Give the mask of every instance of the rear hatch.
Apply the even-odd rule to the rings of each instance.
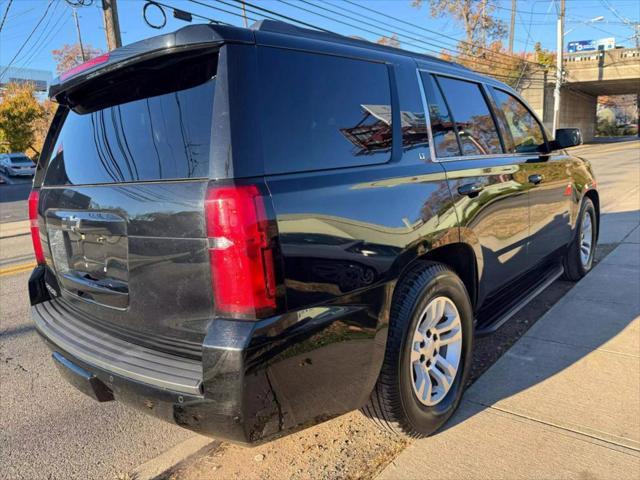
[[[203,207],[208,181],[219,46],[205,45],[157,56],[101,76],[90,76],[82,81],[71,79],[72,88],[59,87],[55,94],[62,104],[56,115],[49,140],[49,153],[40,165],[35,184],[40,187],[39,201],[40,229],[46,263],[54,275],[48,275],[48,291],[55,291],[55,298],[46,306],[62,316],[72,317],[91,327],[130,342],[185,357],[198,358],[207,325],[213,313],[208,247]]]

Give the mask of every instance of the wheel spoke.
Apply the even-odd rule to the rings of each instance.
[[[427,371],[426,373],[425,371],[425,379],[426,389],[423,393],[422,397],[421,397],[423,401],[427,401],[430,402],[432,398],[433,392],[433,384],[430,376]]]
[[[442,388],[444,393],[449,390],[450,384],[449,380],[446,375],[437,368],[434,365],[430,370],[430,372],[436,379],[438,383]]]
[[[412,364],[415,362],[419,361],[421,354],[419,350],[420,349],[415,346],[419,344],[414,343],[414,346],[411,352],[410,360]]]
[[[422,394],[424,391],[425,386],[427,382],[431,383],[431,381],[425,367],[419,363],[414,363],[414,370],[416,377],[415,384],[414,384],[419,397],[422,398]]]
[[[436,365],[440,366],[444,370],[447,377],[451,377],[452,380],[456,373],[456,368],[448,362],[445,358],[440,355],[438,355],[435,359],[435,361]]]
[[[435,321],[435,325],[437,325],[443,317],[444,315],[445,306],[445,302],[443,297],[439,297],[436,301]]]
[[[451,330],[441,335],[439,339],[439,344],[442,346],[448,345],[462,340],[462,333],[459,327]]]

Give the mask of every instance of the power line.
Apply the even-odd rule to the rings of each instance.
[[[486,47],[472,44],[472,43],[441,33],[401,19],[379,11],[370,7],[366,7],[358,3],[351,0],[342,0],[342,1],[355,6],[359,8],[376,14],[385,18],[386,22],[390,19],[413,27],[437,36],[438,40],[443,37],[456,42],[484,50],[496,55],[512,58],[509,54],[494,51]],[[540,65],[535,62],[528,61],[523,59],[524,61],[538,65]]]
[[[382,35],[383,38],[392,39],[387,33],[386,26],[381,27],[367,22],[359,22],[374,26],[376,28],[383,28],[383,32],[378,31],[374,31],[322,14],[316,12],[305,8],[298,5],[292,4],[285,0],[277,0],[282,3],[302,10],[307,12],[360,30],[375,35]],[[476,59],[477,63],[486,66],[506,70],[510,69],[514,66],[496,60],[482,59]],[[442,46],[418,38],[396,33],[397,37],[405,37],[417,42],[437,48]],[[402,40],[404,43],[420,50],[421,49],[434,53],[437,55],[443,52],[429,48],[425,48],[424,46]],[[328,9],[324,5],[321,7],[306,0],[298,0],[301,2],[339,15],[344,16],[338,12]],[[497,53],[492,51],[493,54]],[[515,57],[509,57],[512,59]]]
[[[32,43],[32,46],[25,51],[24,54],[16,58],[16,62],[19,62],[26,57],[29,57],[33,51],[37,47],[44,36],[47,32],[49,26],[54,17],[60,2],[56,1],[51,13],[47,15],[47,19],[40,30],[38,34],[34,39]]]
[[[152,0],[148,2],[165,8],[175,10],[179,10],[188,13],[194,17],[204,19],[202,20],[207,20],[211,23],[228,25],[227,23],[217,20],[183,9],[185,8],[180,8],[160,2],[155,0]],[[198,3],[197,1],[193,3]],[[187,1],[193,1],[189,0]]]
[[[69,19],[65,14],[67,12],[62,11],[56,22],[52,26],[50,30],[42,40],[40,43],[39,47],[35,47],[31,50],[34,52],[21,62],[22,68],[26,68],[30,65],[33,60],[42,50],[42,48],[48,45],[50,40],[56,36],[65,25]]]
[[[252,14],[271,19],[278,20],[276,17],[283,18],[291,22],[297,23],[318,30],[333,34],[334,32],[304,21],[289,15],[282,14],[274,10],[263,8],[253,4],[239,0],[230,0],[236,3],[229,3],[223,0],[215,0],[216,2],[233,8],[238,10],[242,10],[242,3],[249,7],[245,10]],[[347,25],[358,30],[378,35],[382,33],[372,31],[357,25],[343,21],[299,6],[293,5],[285,1],[281,0],[281,2],[308,12],[326,19]],[[239,17],[244,18],[244,14],[239,12],[238,13],[224,9],[196,0],[187,0],[192,3]],[[495,60],[491,61],[487,59],[478,59],[477,64],[487,67],[492,67],[495,69],[507,69],[506,64]],[[410,37],[424,44],[433,45],[440,48],[440,45],[433,44],[419,38]],[[405,44],[411,45],[416,48],[423,50],[429,50],[420,45],[412,44],[403,40]],[[354,18],[329,9],[331,12],[336,14],[343,18]],[[363,23],[379,28],[379,20],[371,19],[378,24]],[[518,59],[529,64],[533,64],[539,67],[542,65],[522,59]],[[493,75],[497,77],[512,79],[512,76],[506,75]],[[321,8],[313,3],[304,1],[302,2],[317,8]],[[174,8],[169,5],[162,4],[159,2],[154,2],[168,8]],[[386,30],[382,34],[385,38],[390,38]],[[442,52],[430,49],[438,55]],[[360,23],[361,19],[355,19]],[[494,54],[499,52],[490,51]],[[247,17],[254,21],[254,18]]]
[[[0,22],[0,31],[2,31],[7,15],[12,4],[13,0],[9,0],[9,2],[6,8],[3,16],[1,21]]]
[[[14,56],[5,68],[0,74],[0,78],[2,78],[6,72],[8,70],[29,41],[44,19],[47,15],[50,8],[53,3],[53,0],[49,0],[49,2],[43,14],[38,21],[35,26],[30,33],[27,38],[20,47]]]
[[[279,13],[250,3],[243,0],[231,0],[240,4],[244,4],[259,11],[265,12],[272,15],[289,20],[316,30],[324,31],[326,33],[335,33],[330,31],[312,24],[299,20],[289,16],[285,15]],[[217,0],[215,1],[221,1]]]
[[[197,0],[187,0],[193,3],[218,11],[232,15],[241,18],[246,18],[255,22],[259,20],[257,18],[249,16],[245,14],[239,13],[234,12],[201,2]],[[215,0],[222,4],[229,6],[233,8],[242,8],[232,4],[223,1]],[[257,15],[261,15],[258,13],[250,10],[246,10],[252,13]],[[271,17],[265,16],[267,18],[274,19]]]

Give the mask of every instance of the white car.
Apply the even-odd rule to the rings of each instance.
[[[30,158],[23,153],[9,153],[5,154],[0,154],[0,170],[4,173],[10,176],[33,176],[35,172],[36,166]]]

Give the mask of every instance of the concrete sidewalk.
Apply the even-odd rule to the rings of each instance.
[[[415,442],[381,473],[380,479],[560,479],[640,479],[640,229],[636,220],[634,224],[618,225],[625,233],[620,244],[543,317],[486,373],[467,391],[460,409],[443,431],[433,437]]]

